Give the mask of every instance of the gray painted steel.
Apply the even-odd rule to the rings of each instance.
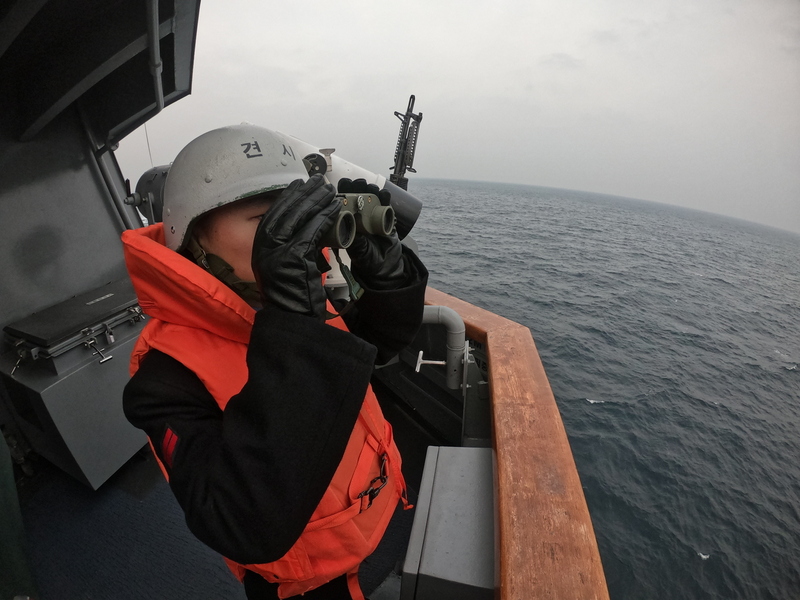
[[[133,341],[142,327],[138,324],[114,326],[115,344],[99,339],[96,346],[113,348],[114,360],[101,364],[91,348],[84,347],[82,330],[102,328],[111,316],[98,312],[95,323],[75,299],[88,291],[127,278],[119,236],[125,226],[95,159],[91,143],[76,111],[67,110],[30,142],[16,142],[0,132],[2,167],[0,174],[0,327],[12,326],[0,342],[4,375],[0,381],[0,398],[6,405],[0,416],[6,432],[22,435],[28,446],[90,487],[97,488],[145,443],[144,435],[129,424],[121,411],[121,392],[129,377],[127,363]],[[34,326],[27,344],[15,347],[20,338],[14,324],[36,323],[37,315],[47,316],[52,305],[65,306],[64,314],[51,323],[54,339],[42,339]],[[18,359],[18,351],[24,349],[35,354],[39,343],[45,356],[55,353],[61,337],[72,338],[78,347],[50,360],[25,360],[11,379],[10,374]],[[121,189],[122,179],[116,170],[112,184]],[[69,323],[74,323],[74,331],[67,331]]]
[[[8,449],[4,443],[0,443],[0,506],[4,507],[0,512],[0,529],[4,543],[0,544],[0,596],[3,600],[23,595],[39,597],[29,564],[27,546],[14,480],[11,456]]]
[[[76,115],[68,115],[60,119],[33,141],[16,144],[1,156],[0,181],[0,328],[47,307],[126,275],[119,236],[123,228],[118,212],[108,200],[109,195]],[[0,144],[13,144],[0,133]]]
[[[16,353],[10,352],[0,356],[0,372],[16,424],[36,451],[74,477],[96,490],[147,442],[144,433],[128,424],[122,410],[122,391],[129,378],[128,367],[131,351],[143,325],[139,322],[125,322],[114,328],[115,343],[110,343],[98,336],[96,348],[80,344],[54,358],[30,359],[21,362],[12,377],[12,371],[18,360]]]
[[[403,570],[401,600],[465,600],[492,599],[495,594],[495,521],[492,448],[429,447],[416,508],[415,517]]]
[[[136,209],[125,204],[126,186],[112,151],[118,141],[164,107],[190,93],[199,0],[131,2],[124,0],[13,0],[0,15],[0,138],[0,329],[11,325],[0,340],[3,376],[0,380],[0,424],[19,463],[29,447],[95,489],[144,444],[144,436],[125,420],[121,407],[121,392],[128,379],[127,360],[142,323],[125,324],[129,314],[121,312],[117,320],[98,314],[95,322],[76,299],[86,292],[127,277],[119,236],[123,230],[142,225]],[[64,311],[45,325],[53,338],[19,330],[45,317],[54,304]],[[111,327],[117,340],[98,340],[92,348],[84,345]],[[114,354],[114,359],[101,362],[98,347]],[[21,350],[25,360],[11,376]]]

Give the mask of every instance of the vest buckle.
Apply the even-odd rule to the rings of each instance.
[[[381,456],[380,470],[380,474],[376,477],[372,479],[368,488],[361,492],[357,497],[360,499],[367,495],[369,499],[368,505],[363,510],[365,510],[371,507],[374,500],[385,486],[388,480],[388,477],[386,473],[386,467],[388,459],[388,455],[384,452]]]

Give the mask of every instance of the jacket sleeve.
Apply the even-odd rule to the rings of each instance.
[[[403,247],[406,281],[403,287],[392,290],[376,290],[365,287],[365,293],[343,317],[350,331],[378,348],[377,363],[384,364],[413,341],[421,325],[423,313],[428,271],[418,257],[408,247]]]
[[[196,537],[229,559],[246,564],[270,562],[283,556],[299,537],[332,478],[343,453],[364,398],[377,350],[364,340],[308,317],[268,308],[257,313],[247,357],[249,377],[241,392],[231,399],[223,412],[195,374],[177,361],[157,351],[150,351],[124,391],[124,410],[131,423],[147,432],[162,462],[167,464],[171,487],[186,516],[187,525]]]

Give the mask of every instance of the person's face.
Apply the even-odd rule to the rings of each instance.
[[[275,194],[268,197],[246,199],[229,204],[209,212],[198,225],[195,233],[198,243],[207,253],[217,255],[229,264],[234,270],[235,275],[244,281],[255,281],[251,265],[251,258],[255,234],[261,219],[274,202]]]

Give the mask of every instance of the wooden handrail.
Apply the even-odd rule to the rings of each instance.
[[[465,323],[467,336],[486,345],[488,359],[496,466],[499,538],[499,600],[580,599],[608,600],[608,590],[589,513],[566,433],[548,380],[529,329],[519,324],[428,287],[425,303],[450,307],[460,314]]]

